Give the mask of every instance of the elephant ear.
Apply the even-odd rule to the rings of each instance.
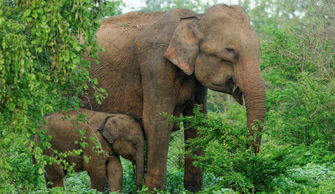
[[[116,139],[118,138],[118,133],[117,133],[119,126],[118,127],[119,123],[118,125],[117,119],[114,118],[116,117],[110,116],[108,117],[106,117],[104,121],[101,125],[98,130],[101,134],[108,142],[109,144],[113,144]]]
[[[191,18],[193,17],[185,17],[185,19],[182,18],[179,24],[175,30],[171,39],[168,47],[164,54],[164,57],[177,66],[186,74],[189,75],[193,74],[194,70],[194,65],[196,57],[199,51],[199,44],[200,34],[198,28],[197,22],[199,22],[194,19],[198,19],[197,17]]]

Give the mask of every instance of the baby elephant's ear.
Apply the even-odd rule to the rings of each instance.
[[[111,144],[115,143],[114,142],[118,137],[117,130],[119,126],[117,125],[119,125],[116,118],[111,117],[107,117],[99,128],[98,130],[99,130],[104,138]]]
[[[105,130],[102,132],[102,136],[107,140],[109,144],[113,144],[116,139],[114,135],[112,134],[110,130]]]

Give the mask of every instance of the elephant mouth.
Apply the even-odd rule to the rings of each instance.
[[[214,84],[211,85],[215,87],[212,87],[210,88],[216,91],[222,92],[232,95],[235,100],[241,105],[245,104],[244,103],[244,94],[240,88],[238,86],[234,85],[228,89],[229,88],[225,88],[220,85]]]
[[[245,104],[244,103],[244,95],[242,91],[239,87],[235,85],[232,90],[232,95],[237,102],[241,105]]]
[[[231,78],[227,79],[226,84],[228,86],[229,90],[229,94],[231,94],[236,101],[241,105],[245,104],[244,103],[244,95],[240,87],[238,86],[237,85],[234,78],[233,77],[229,77]]]
[[[225,82],[225,85],[218,84],[214,83],[211,83],[211,87],[208,88],[211,88],[213,90],[225,93],[232,95],[235,100],[241,105],[245,104],[244,103],[244,94],[240,88],[240,87],[237,86],[232,77]]]

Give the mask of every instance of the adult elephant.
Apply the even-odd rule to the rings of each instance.
[[[257,35],[251,27],[247,14],[239,6],[215,5],[207,10],[204,14],[197,14],[187,9],[176,9],[166,12],[139,13],[133,12],[104,20],[97,34],[98,43],[105,50],[99,54],[101,64],[92,66],[90,74],[99,80],[99,86],[107,90],[109,94],[101,105],[90,102],[91,107],[95,110],[107,112],[129,112],[142,117],[148,146],[146,184],[149,188],[163,188],[166,176],[166,166],[169,140],[170,134],[175,126],[160,114],[164,112],[173,115],[191,115],[195,104],[199,104],[206,108],[206,100],[207,88],[230,94],[242,105],[244,98],[247,111],[247,124],[251,135],[256,134],[254,128],[251,127],[255,120],[263,121],[265,110],[265,89],[259,66],[259,40]],[[200,190],[202,185],[202,169],[192,166],[192,159],[187,157],[185,161],[185,172],[184,183],[187,190],[194,191]],[[196,137],[196,129],[191,129],[185,132],[185,139]],[[253,146],[256,152],[259,152],[260,136],[254,138]],[[200,150],[197,154],[201,154]]]

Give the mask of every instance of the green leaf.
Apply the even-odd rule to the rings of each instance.
[[[44,50],[40,47],[39,47],[35,50],[39,53],[40,53]]]
[[[23,16],[26,17],[30,15],[31,11],[32,10],[28,9],[24,12]]]
[[[35,12],[33,12],[32,15],[33,18],[37,19],[38,18],[38,14]]]

